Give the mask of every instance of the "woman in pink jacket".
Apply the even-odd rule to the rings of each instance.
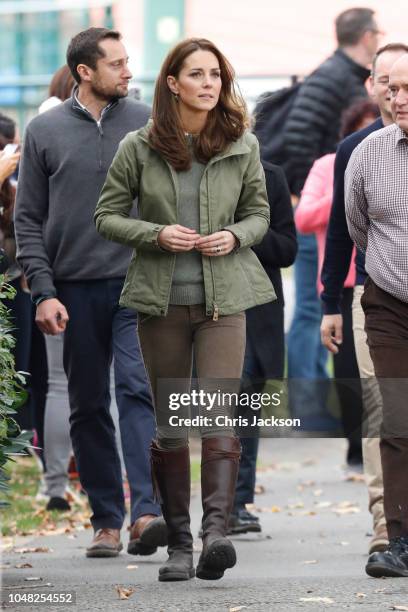
[[[341,410],[342,425],[349,444],[347,455],[347,464],[357,466],[362,463],[361,438],[361,419],[362,413],[361,394],[353,390],[354,384],[350,384],[350,380],[359,380],[359,373],[355,353],[352,326],[351,308],[353,289],[355,282],[355,248],[347,277],[344,284],[343,295],[341,307],[343,312],[344,328],[344,335],[342,349],[334,358],[334,370],[336,381],[336,388]],[[304,233],[315,233],[318,247],[318,266],[317,287],[319,295],[323,289],[320,278],[325,252],[326,236],[332,203],[335,153],[326,155],[315,161],[306,181],[295,215],[296,226],[298,231]],[[372,102],[368,100],[360,100],[351,106],[344,115],[342,125],[342,138],[368,125],[378,117],[378,107]],[[339,383],[340,379],[347,379],[347,382]]]

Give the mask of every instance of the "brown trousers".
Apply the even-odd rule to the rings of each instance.
[[[404,303],[378,287],[371,279],[367,279],[361,302],[365,315],[365,326],[368,343],[383,401],[383,419],[380,445],[384,490],[384,508],[389,538],[408,534],[408,412],[407,408],[408,396],[408,303]]]
[[[199,389],[208,393],[239,393],[245,351],[246,333],[245,312],[221,317],[216,322],[206,315],[204,304],[192,306],[170,306],[167,317],[139,315],[139,335],[142,352],[151,385],[156,415],[158,439],[161,447],[167,448],[185,445],[188,439],[188,427],[169,427],[169,418],[173,415],[187,418],[191,415],[189,407],[182,407],[172,412],[169,401],[170,394],[189,393],[194,359]],[[218,426],[202,424],[199,428],[202,437],[234,435],[233,426]],[[224,406],[217,403],[209,410],[200,407],[199,415],[213,419],[218,415],[233,414],[234,410],[225,410]]]

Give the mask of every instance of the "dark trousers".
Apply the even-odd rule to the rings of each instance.
[[[349,441],[351,451],[362,453],[361,444],[361,433],[363,408],[362,403],[362,392],[359,371],[355,351],[352,320],[352,312],[353,288],[344,288],[341,304],[341,311],[343,319],[343,340],[338,354],[334,355],[333,361],[336,384],[336,391],[339,399],[343,429],[345,436]]]
[[[380,447],[384,488],[384,508],[389,538],[403,535],[408,536],[408,495],[407,478],[408,460],[407,391],[408,371],[408,304],[397,299],[377,286],[371,279],[367,279],[361,302],[365,315],[365,327],[370,351],[383,400],[383,421],[381,431]]]
[[[71,414],[70,418],[72,443],[82,486],[88,494],[93,513],[92,524],[95,530],[103,527],[122,528],[125,512],[121,467],[114,434],[114,424],[109,411],[110,403],[109,380],[110,366],[113,356],[114,362],[115,386],[124,459],[131,492],[131,522],[144,514],[160,514],[159,506],[153,501],[149,454],[150,443],[155,433],[155,427],[152,402],[137,335],[137,317],[136,312],[120,307],[118,303],[124,279],[112,279],[83,282],[57,282],[58,299],[67,307],[69,321],[64,337],[64,368],[67,375]]]
[[[28,398],[27,403],[19,409],[15,418],[22,429],[35,429],[37,433],[39,452],[40,457],[43,461],[44,431],[44,417],[48,375],[47,360],[44,337],[35,323],[35,308],[28,293],[24,292],[21,288],[20,277],[11,283],[16,290],[15,299],[5,301],[5,306],[11,310],[11,320],[14,327],[13,332],[16,342],[14,352],[16,370],[29,373],[26,379]]]
[[[245,354],[242,381],[242,390],[248,393],[255,392],[262,392],[266,380],[283,378],[284,370],[284,321],[283,300],[280,298],[275,302],[255,307],[246,311],[246,323],[247,329]],[[259,443],[259,437],[254,427],[251,427],[251,437],[240,436],[242,449],[239,468],[233,509],[235,513],[246,504],[254,503],[254,492],[256,480],[256,467]],[[239,414],[251,421],[254,415],[253,410],[240,407]]]

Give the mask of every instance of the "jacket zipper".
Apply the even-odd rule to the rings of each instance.
[[[76,109],[83,113],[88,117],[94,122],[95,122],[98,130],[99,135],[98,148],[98,164],[99,170],[102,170],[102,150],[103,148],[102,143],[102,139],[104,135],[102,125],[102,120],[106,112],[108,112],[116,103],[111,103],[102,110],[101,115],[98,122],[89,111],[81,106],[74,99],[73,105]]]
[[[174,191],[176,203],[176,216],[178,222],[178,193],[175,179],[173,173],[174,172],[170,164],[166,161],[169,170]],[[172,284],[172,280],[174,273],[175,266],[176,260],[176,254],[173,254],[173,259],[169,287],[167,296],[166,309],[167,309],[166,314],[167,314],[170,297],[171,290]]]
[[[103,130],[101,120],[102,116],[100,120],[96,122],[97,124],[99,135],[99,170],[102,170],[102,151],[103,147],[102,146]]]
[[[217,298],[216,297],[216,291],[212,259],[210,255],[209,260],[212,279],[213,291],[213,314],[212,321],[218,321],[219,315],[219,310],[218,306],[216,302]],[[208,167],[206,171],[207,193],[208,200],[207,207],[208,217],[209,233],[212,234],[212,227],[210,213],[209,184]]]

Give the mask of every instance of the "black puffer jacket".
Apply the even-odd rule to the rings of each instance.
[[[288,116],[285,126],[284,143],[285,150],[290,160],[288,165],[285,169],[291,192],[299,195],[312,165],[315,160],[324,155],[335,151],[339,138],[341,115],[356,99],[368,96],[364,84],[370,74],[369,70],[358,64],[346,55],[341,49],[337,49],[334,54],[316,69],[303,83]]]

